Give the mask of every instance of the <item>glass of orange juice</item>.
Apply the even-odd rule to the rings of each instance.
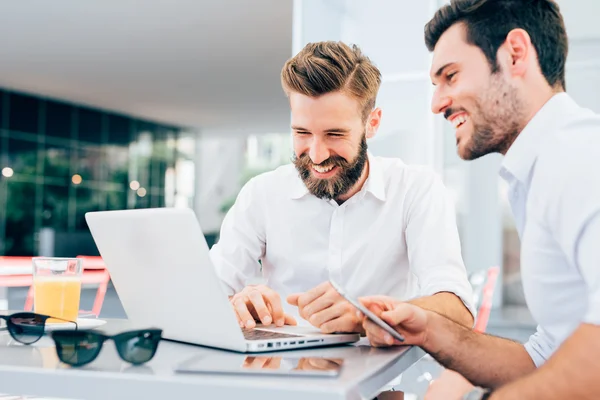
[[[33,262],[34,307],[36,313],[71,321],[76,321],[78,316],[80,301],[82,274],[82,265],[80,259],[72,258],[60,258],[34,257]],[[59,323],[64,321],[53,319],[48,319],[47,323]]]

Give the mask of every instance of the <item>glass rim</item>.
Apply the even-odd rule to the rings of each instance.
[[[33,273],[33,277],[35,278],[48,275],[48,272],[57,273],[53,276],[71,276],[80,278],[83,275],[84,265],[80,258],[62,257],[32,257],[31,266]]]

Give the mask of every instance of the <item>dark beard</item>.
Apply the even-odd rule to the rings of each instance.
[[[473,125],[473,133],[461,157],[466,160],[474,160],[491,153],[498,153],[505,154],[523,128],[522,122],[524,118],[523,113],[524,107],[516,89],[504,81],[499,71],[491,75],[489,86],[484,95],[478,99],[473,111],[468,115]],[[457,111],[456,109],[447,109],[444,115],[448,116]]]
[[[464,158],[468,160],[474,160],[491,153],[498,153],[505,154],[520,132],[521,128],[518,122],[519,118],[519,110],[515,106],[520,103],[514,97],[513,102],[509,102],[505,111],[497,113],[494,116],[479,114],[483,116],[483,122],[474,124],[474,132]],[[507,94],[506,98],[508,99],[514,96]]]
[[[314,177],[311,172],[312,166],[314,165],[307,153],[303,154],[299,157],[294,156],[293,162],[302,180],[311,194],[319,198],[329,200],[336,199],[345,194],[357,183],[361,176],[366,164],[368,158],[367,151],[368,148],[365,135],[364,134],[360,144],[358,155],[351,163],[339,156],[332,156],[318,165],[323,166],[337,166],[339,170],[335,176],[330,179],[319,179]]]

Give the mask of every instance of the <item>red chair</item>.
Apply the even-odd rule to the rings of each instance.
[[[32,262],[31,257],[12,257],[0,256],[0,287],[21,287],[30,286],[32,281],[31,277],[32,273]]]
[[[493,301],[493,296],[495,289],[497,279],[500,269],[498,266],[488,268],[483,281],[483,285],[479,293],[475,293],[477,309],[477,316],[474,328],[473,329],[477,332],[485,332],[488,324]],[[473,284],[473,279],[471,279],[471,280]]]
[[[29,287],[29,289],[24,307],[25,312],[33,310],[33,294],[32,257],[0,257],[0,286],[11,287]],[[83,272],[82,275],[82,284],[99,284],[91,313],[99,317],[110,279],[110,275],[103,262],[101,257],[78,256],[82,261]]]

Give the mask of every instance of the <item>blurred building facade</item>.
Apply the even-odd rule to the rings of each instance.
[[[93,211],[172,206],[176,205],[191,206],[193,202],[193,177],[194,139],[178,127],[155,123],[110,112],[5,90],[0,90],[0,255],[13,256],[51,255],[66,256],[97,253],[85,221],[85,213]]]

